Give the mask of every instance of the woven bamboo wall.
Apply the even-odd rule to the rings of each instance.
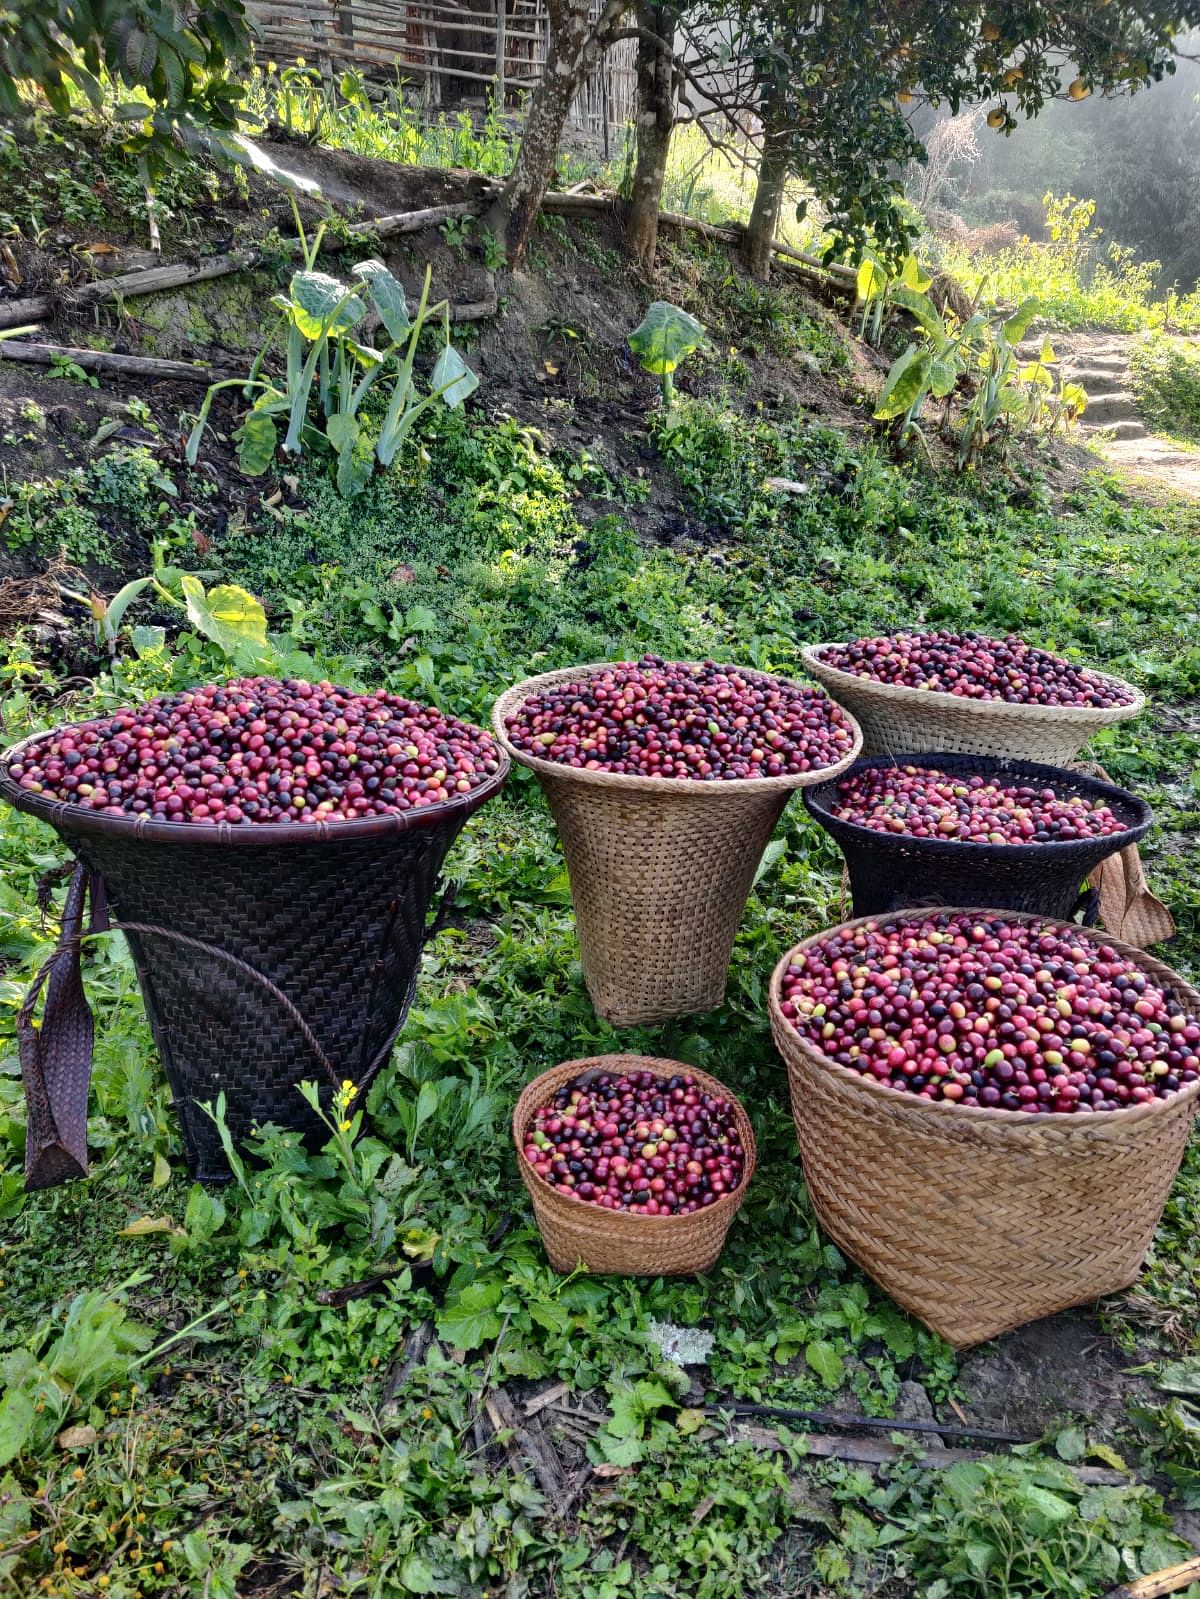
[[[263,33],[260,53],[281,64],[301,57],[328,75],[353,67],[370,77],[392,80],[397,73],[421,90],[426,106],[452,109],[495,93],[500,103],[512,106],[539,81],[547,50],[547,24],[544,0],[419,0],[249,0],[248,9]],[[632,120],[634,97],[633,43],[625,40],[609,52],[601,69],[585,83],[571,112],[572,125],[609,145],[613,134]]]

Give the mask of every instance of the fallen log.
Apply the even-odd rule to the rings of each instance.
[[[57,358],[66,359],[86,371],[111,372],[159,380],[194,382],[206,385],[238,376],[236,372],[201,364],[99,351],[56,344],[22,342],[14,339],[0,340],[0,359],[39,365],[52,365]]]
[[[1112,1588],[1102,1599],[1159,1599],[1163,1596],[1175,1593],[1200,1579],[1200,1556]]]
[[[0,303],[0,328],[9,328],[26,322],[42,320],[60,307],[76,308],[158,292],[216,278],[257,265],[263,254],[256,248],[188,262],[181,262],[147,268],[75,286],[63,286],[57,293]]]
[[[854,1438],[838,1435],[808,1433],[796,1436],[796,1446],[809,1455],[871,1466],[892,1464],[902,1459],[909,1460],[921,1469],[940,1469],[964,1462],[973,1462],[987,1458],[987,1452],[980,1450],[927,1446],[922,1446],[919,1456],[903,1450],[886,1440],[875,1438]],[[1090,1485],[1127,1486],[1131,1480],[1128,1475],[1106,1468],[1070,1465],[1066,1468],[1081,1482]],[[760,1427],[738,1426],[731,1430],[730,1437],[759,1447],[779,1451],[785,1447],[775,1432]]]

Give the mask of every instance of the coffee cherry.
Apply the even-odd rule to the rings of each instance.
[[[704,1092],[690,1075],[680,1074],[664,1080],[647,1071],[620,1074],[594,1070],[558,1090],[551,1103],[538,1110],[524,1136],[523,1154],[537,1175],[557,1190],[602,1208],[648,1215],[683,1215],[707,1207],[742,1184],[745,1156],[732,1101]]]
[[[988,844],[1043,844],[1111,836],[1123,832],[1131,825],[1102,800],[1025,782],[1010,783],[978,774],[960,776],[937,767],[872,766],[849,772],[839,780],[832,816],[889,835]]]
[[[950,693],[958,697],[1034,705],[1101,708],[1133,704],[1131,693],[1115,681],[1034,646],[1011,634],[1000,640],[972,632],[963,633],[941,630],[860,639],[850,643],[827,646],[820,651],[821,662],[839,670],[885,684]]]
[[[780,1009],[788,1024],[828,1059],[888,1087],[931,1100],[1031,1113],[1079,1114],[1118,1109],[1176,1093],[1200,1078],[1200,1022],[1173,993],[1109,946],[1075,931],[1039,921],[1013,922],[1000,915],[913,911],[833,930],[796,954],[782,976]]]
[[[7,769],[24,790],[108,815],[127,815],[192,824],[330,822],[425,808],[472,792],[499,770],[501,755],[489,734],[436,710],[382,690],[359,694],[324,682],[252,678],[161,696],[139,706],[57,730]]]
[[[773,678],[758,678],[710,661],[697,665],[670,663],[649,654],[636,663],[618,663],[590,675],[539,690],[504,722],[514,747],[543,759],[576,768],[640,776],[715,781],[799,774],[834,765],[853,749],[855,735],[848,715],[821,691]]]

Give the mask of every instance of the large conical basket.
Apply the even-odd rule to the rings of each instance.
[[[781,984],[789,963],[827,933],[820,933],[789,950],[773,972],[768,999],[772,1034],[787,1067],[793,1114],[808,1189],[818,1220],[829,1236],[901,1305],[958,1348],[969,1346],[1031,1321],[1127,1287],[1136,1279],[1183,1155],[1200,1094],[1200,1081],[1167,1098],[1092,1114],[1038,1114],[928,1101],[859,1075],[825,1056],[794,1029],[780,1011]],[[1068,929],[1081,945],[1109,945],[1200,1016],[1200,992],[1139,948],[1068,923],[1004,912],[1005,920]],[[947,914],[993,915],[987,910],[951,911]]]
[[[761,855],[793,791],[844,771],[860,751],[861,735],[853,720],[854,746],[839,763],[805,774],[706,783],[686,779],[650,778],[576,769],[526,754],[509,741],[504,721],[539,690],[607,669],[611,663],[600,663],[533,676],[508,690],[493,707],[493,730],[510,757],[536,773],[556,822],[568,867],[585,981],[598,1014],[620,1026],[647,1025],[722,1004],[734,939]],[[747,677],[763,679],[769,675],[738,668]]]
[[[223,1180],[230,1175],[217,1128],[202,1106],[224,1096],[227,1125],[236,1142],[267,1121],[320,1138],[320,1123],[297,1089],[301,1081],[318,1080],[325,1102],[346,1078],[362,1091],[385,1062],[410,1006],[439,870],[466,818],[504,785],[510,765],[500,751],[498,770],[473,792],[426,808],[355,820],[285,824],[196,825],[99,814],[23,790],[6,769],[49,733],[11,747],[0,762],[0,800],[50,822],[75,855],[130,946],[152,1031],[171,1087],[191,1174],[202,1180]],[[68,904],[71,927],[48,974],[47,1012],[39,1034],[28,1028],[23,1052],[30,1111],[27,1182],[36,1187],[86,1174],[86,1097],[91,1061],[91,1024],[78,982],[81,885]]]
[[[1069,766],[1088,739],[1102,729],[1138,715],[1146,708],[1144,695],[1120,678],[1097,673],[1129,696],[1126,704],[1102,708],[1013,704],[1002,700],[974,700],[942,692],[881,683],[833,667],[822,657],[836,644],[806,646],[802,652],[807,670],[862,726],[865,755],[894,755],[903,752],[942,751]]]

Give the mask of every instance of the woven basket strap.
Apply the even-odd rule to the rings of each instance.
[[[82,983],[80,956],[84,909],[90,886],[92,895],[92,930],[106,926],[105,898],[101,884],[81,862],[75,866],[67,896],[57,949],[36,975],[17,1016],[18,1048],[27,1105],[25,1187],[30,1191],[60,1184],[87,1175],[87,1105],[93,1054],[93,1021]],[[47,994],[41,1027],[34,1022],[34,1010],[44,987]]]
[[[293,1001],[270,979],[250,964],[217,945],[156,925],[122,921],[118,925],[123,932],[160,937],[206,954],[227,964],[263,988],[291,1018],[319,1065],[334,1088],[339,1088],[341,1080],[336,1070]]]

